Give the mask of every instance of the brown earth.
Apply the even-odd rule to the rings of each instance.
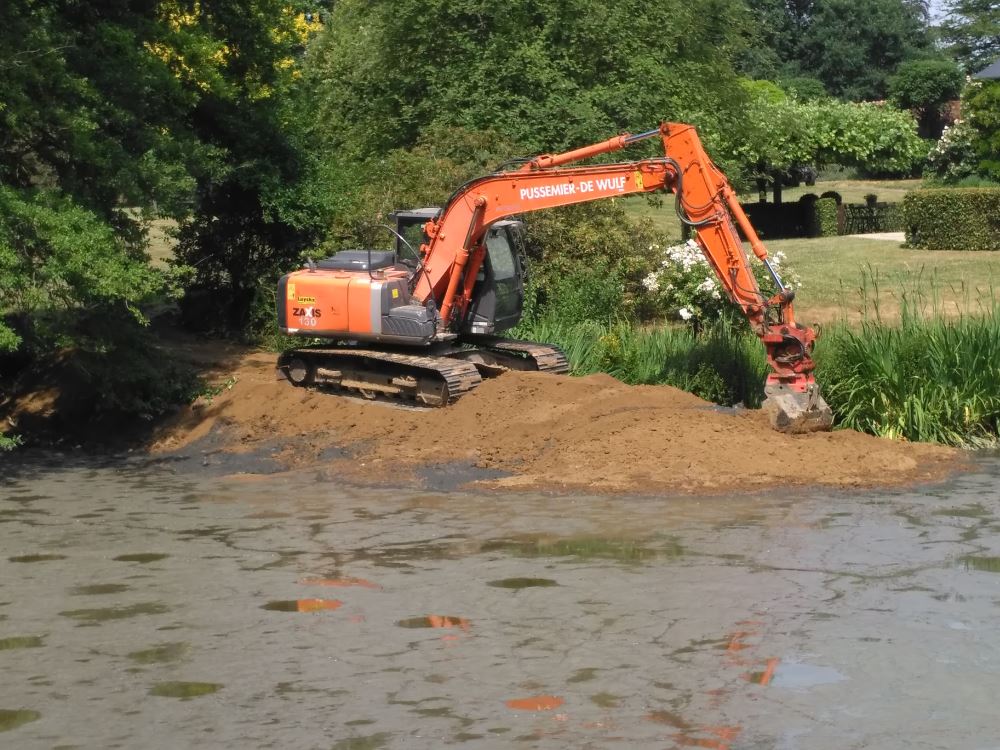
[[[604,374],[580,378],[532,373],[509,373],[489,381],[444,410],[407,408],[297,388],[275,378],[273,355],[254,354],[243,357],[223,374],[238,378],[234,387],[186,409],[157,431],[153,452],[177,451],[210,434],[219,435],[227,449],[242,451],[277,445],[277,457],[289,468],[321,465],[332,474],[360,482],[393,483],[418,475],[421,468],[454,465],[501,472],[508,475],[479,482],[501,488],[633,493],[714,492],[794,485],[845,487],[898,484],[938,478],[958,465],[961,453],[947,448],[885,440],[850,431],[794,436],[774,432],[760,412],[720,410],[692,395],[667,386],[628,386]],[[352,458],[329,461],[330,448],[346,448]]]

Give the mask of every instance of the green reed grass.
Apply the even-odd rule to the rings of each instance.
[[[860,324],[840,323],[823,329],[814,354],[817,365],[816,377],[835,415],[836,425],[890,438],[973,447],[995,445],[1000,439],[1000,298],[991,290],[977,289],[961,310],[945,308],[919,278],[914,285],[891,292],[900,314],[884,320],[879,306],[880,282],[874,273],[864,282],[865,314]],[[752,333],[722,323],[696,334],[686,327],[643,327],[628,323],[566,323],[540,321],[518,331],[524,337],[560,345],[567,354],[573,375],[605,372],[625,382],[635,384],[668,384],[723,405],[742,403],[751,408],[760,406],[767,369],[762,345]]]
[[[527,338],[559,345],[567,355],[573,375],[582,375],[605,372],[629,384],[667,384],[723,405],[743,404],[749,407],[758,407],[763,397],[763,384],[767,370],[763,349],[756,338],[721,324],[696,334],[688,328],[670,326],[644,327],[624,322],[602,324],[591,321],[573,324],[542,320],[520,329],[519,334]]]

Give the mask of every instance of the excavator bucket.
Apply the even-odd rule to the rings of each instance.
[[[814,383],[808,384],[804,391],[794,389],[784,384],[770,383],[765,386],[765,399],[761,407],[768,416],[773,428],[781,432],[795,434],[824,431],[828,431],[832,428],[833,416],[830,408],[822,397],[818,385]]]

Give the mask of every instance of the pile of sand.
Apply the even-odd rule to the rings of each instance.
[[[185,411],[160,431],[154,451],[177,450],[210,433],[221,433],[226,445],[235,450],[271,445],[289,467],[313,463],[333,447],[347,448],[354,458],[336,462],[335,471],[360,481],[398,481],[411,469],[454,462],[510,474],[491,483],[514,488],[584,489],[599,492],[721,491],[788,485],[858,486],[909,482],[937,478],[958,455],[952,449],[884,440],[849,431],[792,436],[774,432],[760,412],[722,410],[678,389],[662,386],[629,386],[603,375],[580,378],[533,373],[510,373],[491,379],[453,405],[442,409],[409,409],[298,388],[274,378],[274,357],[256,354],[242,360],[233,373],[239,380],[231,390]]]

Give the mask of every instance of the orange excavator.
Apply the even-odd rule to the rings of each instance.
[[[531,211],[639,193],[673,191],[678,217],[693,230],[697,242],[731,300],[741,308],[764,347],[771,370],[766,382],[764,407],[776,429],[790,433],[830,429],[832,416],[813,377],[814,331],[795,322],[793,306],[794,291],[782,283],[724,174],[711,162],[692,125],[668,123],[641,134],[626,134],[568,152],[522,160],[461,185],[442,208],[395,212],[395,251],[345,250],[280,278],[276,312],[283,332],[324,341],[284,352],[277,361],[279,374],[298,386],[320,385],[354,391],[371,398],[381,395],[411,399],[428,406],[446,406],[479,384],[482,377],[510,369],[567,372],[566,358],[557,347],[499,336],[520,321],[524,298],[524,225],[511,217]],[[628,162],[564,166],[658,137],[665,155]],[[740,232],[774,281],[774,294],[764,295],[755,279]]]

